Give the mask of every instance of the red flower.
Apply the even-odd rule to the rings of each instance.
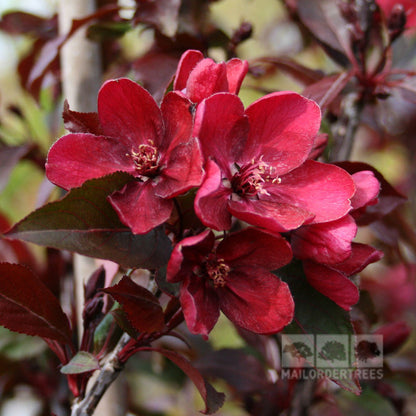
[[[201,334],[206,337],[212,329],[217,321],[221,310],[233,323],[250,331],[264,334],[278,332],[293,319],[294,303],[287,285],[269,271],[283,266],[290,262],[292,256],[290,246],[283,237],[266,233],[254,228],[249,228],[228,236],[217,245],[212,231],[207,230],[196,236],[187,238],[175,246],[167,267],[167,280],[171,282],[181,282],[180,300],[188,327],[192,333]]]
[[[169,93],[163,101],[160,109],[150,94],[137,84],[127,79],[106,81],[98,93],[98,115],[100,123],[100,133],[73,133],[62,137],[50,149],[46,166],[47,177],[54,183],[66,189],[80,186],[86,180],[103,176],[118,171],[127,172],[135,177],[124,189],[111,195],[109,199],[123,222],[131,228],[134,233],[146,233],[169,218],[173,207],[172,198],[200,184],[202,177],[202,165],[200,148],[196,139],[191,138],[192,124],[192,116],[189,110],[191,103],[185,98],[175,93]]]
[[[356,285],[348,278],[364,268],[370,263],[377,261],[381,258],[382,253],[366,245],[352,243],[357,231],[357,226],[352,215],[357,214],[367,206],[375,203],[380,189],[380,184],[371,171],[360,171],[352,175],[357,190],[351,200],[353,211],[339,220],[303,226],[292,232],[291,245],[296,257],[303,260],[305,274],[310,284],[317,290],[348,311],[359,299],[359,293]]]
[[[359,299],[359,292],[357,286],[348,278],[363,270],[369,264],[380,260],[383,254],[382,252],[364,244],[352,243],[351,248],[351,254],[345,261],[335,264],[321,264],[308,260],[303,260],[303,266],[308,282],[317,290],[332,300],[341,307],[346,310],[350,310],[352,305],[356,304]]]
[[[335,221],[306,225],[292,232],[291,245],[296,257],[300,259],[309,259],[321,264],[337,264],[347,259],[351,254],[351,244],[357,233],[357,226],[354,220],[361,212],[364,212],[366,207],[375,203],[380,189],[380,184],[371,171],[361,171],[353,174],[352,177],[355,183],[356,191],[354,195],[351,199],[352,211],[347,215]]]
[[[349,199],[354,193],[354,183],[349,174],[336,166],[307,160],[320,126],[320,109],[314,102],[292,92],[278,92],[261,98],[244,110],[242,102],[234,94],[218,93],[204,100],[197,108],[195,123],[195,135],[199,137],[206,164],[206,176],[195,198],[195,211],[205,225],[218,230],[230,229],[232,215],[251,224],[274,231],[281,232],[294,229],[305,223],[315,223],[335,220],[345,215],[351,208]]]
[[[211,58],[204,58],[203,54],[197,50],[188,50],[182,56],[178,65],[173,87],[175,91],[180,91],[193,102],[197,103],[217,92],[229,92],[234,94],[238,94],[242,82],[248,70],[248,63],[239,59],[233,58],[227,62],[215,63]]]

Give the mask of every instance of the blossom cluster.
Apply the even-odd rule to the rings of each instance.
[[[67,190],[81,186],[85,181],[120,171],[129,173],[133,179],[123,188],[107,197],[121,221],[136,234],[144,234],[159,226],[170,225],[180,216],[180,231],[170,233],[174,246],[167,268],[167,281],[180,283],[180,300],[186,322],[191,332],[208,336],[222,312],[236,325],[259,334],[277,333],[293,320],[295,306],[288,284],[279,278],[279,269],[296,259],[302,263],[309,284],[347,311],[358,301],[359,291],[350,277],[381,256],[380,252],[366,245],[352,242],[357,232],[356,219],[368,205],[376,203],[380,184],[370,170],[352,174],[333,164],[316,161],[322,137],[319,133],[322,112],[316,103],[294,92],[276,92],[264,96],[245,108],[238,95],[249,64],[239,59],[216,63],[195,50],[188,50],[180,59],[171,91],[165,95],[160,106],[144,88],[127,78],[106,81],[99,92],[97,122],[89,123],[60,138],[50,149],[45,170],[50,181]],[[184,195],[193,198],[193,214],[179,208]],[[187,221],[185,216],[194,216],[195,220]]]

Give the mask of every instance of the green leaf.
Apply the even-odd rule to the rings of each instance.
[[[87,37],[92,40],[97,41],[116,39],[121,37],[132,29],[132,26],[130,22],[123,21],[119,22],[102,22],[89,26],[87,30]]]
[[[284,329],[284,333],[290,337],[291,334],[336,335],[336,336],[343,335],[350,337],[355,334],[350,319],[349,313],[340,307],[331,300],[323,295],[315,289],[308,283],[300,261],[295,261],[281,269],[276,273],[280,278],[288,284],[295,302],[295,315],[292,323]],[[361,389],[353,367],[348,367],[347,378],[330,378],[341,387],[356,394],[360,393]],[[330,368],[336,368],[332,360],[319,356],[325,363],[325,367],[315,367],[319,370]]]
[[[79,351],[68,363],[61,368],[61,373],[66,374],[79,374],[83,373],[97,370],[100,368],[98,360],[95,356],[85,351]]]
[[[133,234],[120,220],[106,197],[123,186],[133,178],[125,173],[119,172],[102,178],[86,181],[81,187],[70,190],[62,199],[48,204],[33,212],[13,227],[6,235],[9,238],[22,240],[45,246],[72,251],[91,257],[111,260],[127,268],[157,268],[167,263],[171,250],[171,244],[162,227],[158,227],[146,234],[140,235]]]

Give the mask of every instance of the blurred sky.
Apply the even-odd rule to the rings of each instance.
[[[23,10],[28,12],[45,16],[51,16],[56,8],[57,0],[0,0],[0,17],[5,11],[18,10]],[[17,63],[17,52],[19,43],[18,39],[10,37],[0,31],[0,77],[7,75],[10,71],[14,71]]]

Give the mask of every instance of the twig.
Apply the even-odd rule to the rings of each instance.
[[[119,354],[131,339],[129,335],[125,333],[120,339],[113,351],[106,357],[92,386],[88,390],[85,397],[80,400],[79,399],[75,401],[72,407],[71,416],[91,416],[96,408],[102,397],[109,387],[118,376],[125,365],[119,360]]]
[[[345,96],[342,105],[342,111],[340,116],[333,129],[333,138],[334,142],[330,157],[330,162],[346,160],[349,160],[353,148],[354,138],[358,127],[360,123],[362,109],[363,107],[363,102],[357,93],[352,92]]]

